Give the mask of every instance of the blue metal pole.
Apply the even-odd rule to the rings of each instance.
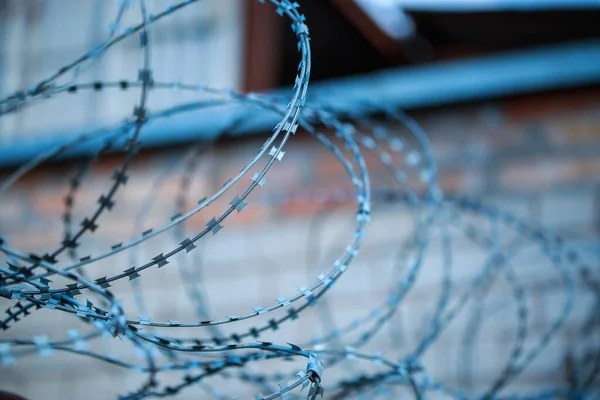
[[[589,40],[472,59],[448,62],[425,66],[385,70],[362,76],[335,79],[311,85],[309,89],[309,103],[318,106],[325,104],[337,112],[350,112],[367,99],[392,106],[407,109],[429,106],[438,106],[452,103],[574,87],[600,83],[600,40]],[[235,132],[239,135],[255,133],[271,129],[277,119],[271,113],[246,106],[230,105],[151,122],[144,128],[141,139],[144,146],[153,147],[178,144],[214,136],[228,127],[233,119],[249,114],[253,116]],[[0,147],[0,167],[8,167],[24,162],[45,149],[62,143],[65,139],[57,140],[58,134],[64,138],[67,132],[47,132],[36,134],[37,138],[43,137],[48,139]],[[69,138],[81,133],[98,127],[91,126],[86,129],[80,128],[67,134]],[[76,155],[91,148],[83,146],[69,155]],[[275,93],[285,96],[290,89],[283,89]]]

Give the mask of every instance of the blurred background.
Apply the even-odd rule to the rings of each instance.
[[[428,134],[438,163],[440,186],[446,191],[483,199],[543,225],[562,235],[596,266],[600,250],[600,5],[595,0],[302,0],[300,4],[311,33],[312,67],[308,103],[350,114],[364,99],[403,109],[416,119]],[[238,311],[241,305],[267,303],[308,283],[320,271],[310,263],[316,260],[325,268],[331,253],[341,248],[352,222],[352,203],[331,201],[326,193],[347,180],[345,172],[321,145],[305,133],[292,138],[286,157],[269,178],[269,185],[255,197],[248,209],[228,221],[223,233],[210,239],[193,260],[204,267],[202,282],[216,316]],[[299,62],[295,34],[273,8],[251,0],[205,0],[151,26],[152,72],[156,82],[186,83],[289,95]],[[108,37],[117,10],[116,2],[104,0],[0,0],[0,96],[4,98],[37,83]],[[150,123],[142,132],[143,151],[134,162],[129,183],[118,196],[116,207],[79,251],[82,257],[161,223],[176,209],[182,171],[178,163],[192,145],[203,140],[213,140],[247,109],[226,107],[210,112],[199,111]],[[139,96],[137,91],[85,90],[53,97],[0,118],[0,176],[5,176],[39,152],[83,132],[116,124],[129,116]],[[83,146],[25,176],[4,195],[0,208],[0,231],[18,249],[43,253],[61,243],[68,182],[92,150]],[[137,387],[135,381],[114,366],[59,353],[51,358],[32,358],[0,372],[0,387],[33,399],[73,398],[104,399]],[[374,210],[362,256],[330,294],[337,323],[342,325],[385,299],[387,275],[394,261],[397,243],[413,224],[406,210],[383,202]],[[506,287],[490,300],[496,323],[490,323],[480,336],[469,368],[465,367],[465,319],[425,355],[434,376],[474,394],[498,374],[514,339],[514,305],[504,303]],[[251,119],[215,142],[210,151],[200,158],[190,179],[190,204],[218,190],[258,150],[276,119],[259,109]],[[388,330],[377,337],[369,349],[402,352],[422,335],[423,324],[435,305],[429,294],[439,292],[439,248],[433,247],[418,282]],[[511,387],[516,392],[569,381],[573,338],[597,299],[588,292],[578,294],[578,306],[569,321],[569,326]],[[544,332],[565,295],[540,255],[524,254],[517,264],[525,268],[532,332]],[[141,281],[151,319],[193,320],[193,307],[181,289],[183,275],[163,269],[147,273]],[[137,39],[126,39],[81,73],[80,82],[135,80],[142,61]],[[111,153],[96,162],[82,182],[72,220],[87,215],[123,156]],[[4,337],[30,336],[42,330],[50,335],[67,330],[74,318],[41,309],[0,335]],[[303,341],[325,331],[316,313],[308,314],[265,339]],[[149,242],[136,253],[93,265],[89,273],[96,278],[155,255],[157,246],[169,247],[169,240]],[[459,289],[484,254],[457,239],[454,245],[456,284]],[[197,94],[177,90],[151,91],[148,109],[158,110],[196,100]],[[388,182],[385,170],[368,159],[375,187]],[[185,223],[185,229],[193,233],[204,227],[211,214],[202,214]],[[152,12],[160,12],[172,3],[166,0],[147,0]],[[152,211],[140,222],[134,218],[150,196]],[[140,22],[136,8],[123,19],[123,28]],[[257,391],[242,384],[227,387],[241,396]],[[107,340],[102,345],[106,352],[122,355],[119,345]],[[121,282],[114,291],[128,297],[129,284]],[[190,390],[176,398],[205,398]],[[320,218],[317,243],[312,222]],[[128,309],[135,315],[135,299],[130,296]],[[401,133],[401,127],[388,123],[387,130]],[[199,334],[182,330],[176,334]]]

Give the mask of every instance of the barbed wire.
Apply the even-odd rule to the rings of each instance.
[[[60,96],[77,96],[79,92],[140,91],[133,115],[118,123],[85,133],[39,155],[10,174],[0,185],[0,202],[15,183],[50,161],[82,145],[97,144],[70,178],[62,212],[63,231],[60,242],[49,252],[26,252],[18,249],[8,236],[0,236],[0,253],[5,258],[0,270],[0,295],[9,305],[0,321],[0,363],[7,369],[28,356],[50,356],[60,351],[100,361],[147,377],[137,390],[122,388],[120,399],[170,397],[198,384],[206,394],[218,399],[232,399],[225,390],[208,383],[211,377],[237,381],[259,389],[254,399],[295,399],[308,387],[306,398],[395,398],[512,399],[593,398],[600,385],[599,307],[588,307],[584,322],[568,322],[580,291],[587,291],[599,302],[597,259],[588,264],[578,250],[556,235],[503,210],[463,196],[444,193],[438,184],[438,169],[428,137],[418,123],[401,111],[373,101],[353,105],[353,112],[342,115],[322,105],[315,109],[307,100],[311,66],[309,30],[298,3],[288,0],[268,0],[277,14],[290,20],[296,36],[299,55],[298,71],[290,98],[214,88],[207,84],[157,81],[153,75],[151,51],[152,24],[200,1],[190,0],[177,3],[155,15],[149,14],[145,0],[139,2],[140,23],[121,32],[119,28],[133,1],[121,0],[107,40],[39,82],[0,101],[0,117]],[[187,154],[159,170],[133,221],[131,238],[102,250],[95,244],[93,255],[80,250],[83,240],[98,230],[130,179],[130,168],[142,149],[144,127],[152,121],[198,110],[209,110],[227,104],[236,104],[273,113],[279,121],[260,149],[211,195],[192,200],[192,178],[217,138],[198,140]],[[266,305],[258,305],[218,318],[212,305],[231,295],[211,299],[206,271],[216,268],[204,257],[206,237],[218,233],[253,202],[264,207],[304,202],[321,205],[310,225],[307,270],[310,282]],[[485,324],[493,316],[486,304],[496,283],[502,281],[507,285],[501,300],[515,303],[514,340],[495,379],[479,383],[483,390],[461,387],[434,377],[425,357],[461,315],[466,315],[465,332],[460,348],[459,369],[469,377],[473,369],[474,348]],[[411,216],[404,230],[389,225],[385,236],[395,254],[388,280],[379,271],[376,278],[390,285],[382,303],[359,310],[349,298],[343,299],[344,309],[354,312],[351,322],[336,323],[337,308],[327,300],[341,277],[351,272],[368,232],[367,227],[372,218],[372,204],[377,211],[397,207]],[[310,134],[339,162],[349,180],[333,189],[305,190],[251,200],[282,162],[294,134]],[[533,332],[527,286],[519,273],[528,264],[518,258],[532,247],[556,275],[563,298],[546,327]],[[156,321],[150,318],[141,278],[153,267],[179,270],[186,309],[193,310],[196,319]],[[420,279],[426,273],[439,280],[439,294],[430,296],[434,304],[416,341],[410,345],[392,329],[393,349],[379,348],[386,356],[373,352],[385,328],[393,327]],[[550,382],[529,393],[510,394],[506,391],[559,334],[575,325],[573,343],[564,354],[569,370],[565,382]],[[107,54],[115,44],[139,35],[142,60],[137,80],[79,82],[84,71]],[[31,338],[5,336],[18,323],[42,308],[73,315],[86,329],[69,329],[55,340],[42,333]],[[84,215],[76,226],[76,205],[94,165],[110,154],[118,154],[121,160],[108,185],[97,198],[95,209]],[[353,226],[344,230],[343,251],[332,252],[330,270],[321,274],[320,243],[335,238],[327,221],[340,205],[354,204]],[[315,308],[323,333],[294,345],[281,333],[275,341],[258,340],[294,322]],[[147,228],[160,189],[170,182],[177,182],[171,217],[154,228]],[[164,89],[195,93],[201,100],[157,111],[149,109],[149,96]],[[103,338],[121,338],[140,355],[139,363],[88,348]],[[365,156],[371,155],[391,179],[390,185],[374,189]],[[485,256],[457,267],[455,242],[462,240]],[[127,281],[140,317],[131,317],[112,285]],[[226,200],[225,211],[213,215],[201,230],[190,233],[186,223]],[[258,361],[303,360],[307,367],[274,373]],[[161,237],[162,252],[152,257],[145,256],[140,245]],[[236,116],[218,137],[225,137],[253,115]],[[166,336],[162,328],[195,329],[192,336]],[[438,272],[424,272],[428,260],[439,250]],[[455,280],[456,268],[474,271],[470,282]],[[171,371],[179,374],[178,383],[164,384],[160,378]],[[123,272],[112,274],[94,271],[102,262]],[[342,369],[338,378],[325,378],[328,370]],[[382,262],[369,260],[370,268],[381,269]],[[69,71],[73,76],[65,83],[58,83]],[[290,260],[280,259],[277,265],[284,269]],[[167,230],[176,244],[168,248]],[[67,283],[54,285],[50,278]]]

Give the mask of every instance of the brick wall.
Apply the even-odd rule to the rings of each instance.
[[[0,47],[0,87],[5,95],[14,93],[56,73],[67,60],[75,60],[87,51],[107,40],[110,27],[114,25],[119,9],[117,1],[92,0],[84,2],[76,0],[31,0],[27,2],[11,0],[4,3],[6,20],[2,21]],[[188,8],[176,18],[162,21],[153,28],[153,51],[157,55],[153,61],[154,78],[158,81],[174,76],[181,82],[207,82],[237,89],[242,86],[243,7],[239,0],[231,0],[226,3],[216,0],[206,0]],[[121,110],[133,108],[138,95],[125,93],[117,99],[104,93],[78,93],[78,101],[74,102],[66,96],[56,96],[42,107],[34,106],[25,108],[17,114],[4,115],[0,121],[0,144],[5,145],[43,140],[49,135],[67,137],[71,134],[100,121],[120,121],[123,115]],[[110,55],[86,66],[81,72],[78,82],[115,81],[137,77],[141,61],[138,40],[130,39],[116,45],[110,50]],[[166,91],[151,100],[152,107],[159,109],[178,102],[188,102],[195,98],[188,93]],[[116,30],[121,31],[140,22],[138,12],[127,11]],[[148,4],[148,13],[155,14],[166,9],[172,4],[167,0],[154,0]],[[60,85],[69,83],[71,78],[68,74]]]
[[[430,135],[439,164],[442,189],[478,197],[533,220],[563,235],[596,268],[598,252],[600,161],[600,118],[594,93],[583,91],[511,99],[491,104],[468,105],[413,114]],[[313,281],[350,237],[354,207],[350,204],[330,205],[327,211],[315,199],[348,179],[332,157],[310,138],[297,135],[291,142],[285,159],[268,177],[269,183],[250,199],[248,209],[228,220],[222,232],[206,239],[198,251],[191,254],[193,263],[201,266],[209,302],[215,316],[227,316],[273,300]],[[502,278],[498,278],[487,295],[466,306],[466,312],[483,303],[486,316],[477,336],[468,337],[469,312],[462,313],[425,355],[422,361],[433,378],[470,392],[485,389],[501,370],[514,342],[518,311]],[[400,241],[407,238],[414,224],[405,208],[377,200],[373,207],[373,218],[359,257],[326,298],[335,322],[341,326],[386,300]],[[117,198],[117,204],[79,250],[81,256],[102,249],[163,222],[174,213],[181,171],[162,172],[179,162],[186,149],[168,149],[143,153],[134,165],[130,180]],[[25,359],[0,374],[0,386],[34,399],[63,398],[103,399],[134,388],[142,380],[113,366],[65,353],[50,357]],[[0,229],[18,249],[42,253],[55,247],[62,240],[64,198],[75,163],[63,163],[43,167],[13,187],[1,201]],[[407,354],[424,332],[424,325],[433,313],[441,287],[442,256],[439,235],[435,235],[416,285],[389,324],[364,350],[379,351],[396,358]],[[530,313],[528,346],[549,328],[563,302],[564,292],[557,273],[532,247],[515,257],[513,267],[526,289],[526,303]],[[565,351],[574,346],[574,337],[595,301],[593,294],[578,289],[574,309],[565,329],[550,342],[547,349],[502,395],[566,381]],[[187,300],[178,269],[191,267],[180,259],[167,267],[147,272],[139,281],[144,291],[146,305],[153,320],[196,320],[194,310]],[[190,198],[192,202],[219,188],[263,144],[260,137],[221,144],[201,159],[191,179]],[[485,261],[487,252],[457,234],[453,240],[453,294],[461,293]],[[37,311],[0,337],[29,336],[40,333],[57,335],[72,327],[83,328],[72,317],[44,309]],[[93,206],[120,158],[111,156],[94,165],[76,197],[74,222]],[[168,249],[176,240],[170,233],[144,243],[134,255],[124,253],[90,266],[89,276],[98,277],[126,269],[122,266],[154,256],[158,249]],[[264,340],[302,342],[324,332],[318,312],[311,308],[296,321],[264,336]],[[113,286],[132,317],[138,316],[129,284],[121,281]],[[110,338],[95,345],[99,350],[136,360],[128,348]],[[185,223],[186,231],[197,232],[223,204],[218,204]],[[150,214],[139,226],[134,219],[150,194],[154,198]],[[377,162],[369,162],[374,184],[390,182]],[[241,396],[259,391],[229,381],[221,387]],[[199,330],[178,329],[168,335],[205,335]],[[199,398],[200,388],[184,392],[176,398]],[[340,376],[344,371],[335,368],[325,373],[325,379]],[[488,221],[474,218],[473,223],[487,230]],[[279,202],[282,195],[297,199],[292,203]],[[265,369],[281,369],[281,364],[265,364]],[[153,181],[161,175],[163,183],[157,190]],[[473,343],[470,357],[464,341]],[[313,223],[317,214],[322,218],[316,229]],[[366,365],[355,363],[358,371]]]

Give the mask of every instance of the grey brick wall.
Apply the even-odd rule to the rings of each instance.
[[[515,100],[484,106],[468,106],[417,114],[417,118],[429,132],[440,163],[440,183],[445,190],[477,196],[562,234],[597,269],[598,249],[600,161],[590,150],[600,146],[600,120],[586,92],[531,98],[525,104]],[[321,206],[310,202],[266,205],[271,195],[297,191],[297,186],[309,189],[328,189],[345,178],[330,156],[302,134],[292,141],[284,163],[273,172],[269,183],[244,212],[230,220],[220,234],[208,238],[191,260],[203,270],[206,291],[214,316],[236,315],[257,305],[272,303],[279,295],[293,293],[326,269],[332,254],[339,254],[352,226],[352,206],[344,205],[326,215],[326,221],[318,230],[318,257],[308,243],[310,221]],[[501,273],[485,298],[469,304],[422,359],[431,376],[470,393],[485,389],[503,368],[515,338],[517,309]],[[376,203],[360,256],[326,298],[335,323],[343,326],[385,300],[394,276],[392,270],[399,244],[414,227],[409,215],[404,208]],[[104,399],[136,387],[141,378],[96,361],[67,354],[57,354],[51,357],[23,359],[13,368],[0,370],[0,388],[12,390],[33,399]],[[26,178],[7,193],[0,209],[0,230],[17,248],[42,252],[60,243],[62,232],[61,212],[72,164],[50,165]],[[423,334],[426,321],[432,316],[439,291],[443,259],[438,236],[434,237],[417,282],[390,323],[365,349],[396,357],[408,354]],[[117,198],[117,206],[79,250],[83,256],[131,236],[135,217],[160,170],[183,154],[183,150],[144,153],[135,164],[130,181]],[[564,292],[557,274],[537,250],[528,249],[514,259],[513,267],[525,289],[529,315],[527,347],[548,329],[564,302]],[[515,393],[565,381],[565,351],[575,345],[573,338],[595,301],[592,293],[579,290],[566,328],[549,343],[548,347],[503,394]],[[183,282],[177,270],[187,266],[179,260],[162,269],[149,271],[139,281],[144,292],[146,305],[153,319],[195,320],[194,310],[181,289]],[[215,190],[262,142],[258,139],[216,148],[208,161],[202,161],[191,186],[193,200]],[[455,235],[453,242],[453,299],[466,288],[488,255],[467,239]],[[73,327],[84,328],[70,316],[40,309],[0,337],[30,336],[41,332],[53,336]],[[302,342],[324,332],[316,309],[310,309],[296,321],[264,336],[264,340]],[[117,160],[111,156],[97,165],[79,193],[74,221],[93,205]],[[157,195],[152,212],[139,231],[157,225],[173,214],[178,175],[174,173]],[[90,266],[89,275],[96,277],[123,270],[131,260],[126,253]],[[138,261],[154,256],[158,249],[168,249],[175,239],[168,233],[141,246],[136,255]],[[93,348],[135,360],[134,353],[117,340],[107,339],[95,344]],[[468,337],[469,314],[480,303],[486,316],[476,337]],[[125,309],[135,316],[135,306],[128,282],[115,283],[113,291],[123,298]],[[247,397],[255,389],[227,380],[221,388]],[[190,233],[204,227],[209,215],[205,213],[185,223]],[[204,398],[201,389],[190,389],[175,398]],[[174,335],[204,335],[203,330],[177,329]],[[265,370],[281,370],[281,363],[264,363]],[[343,375],[343,370],[326,371],[325,379]],[[384,172],[373,164],[374,181]],[[319,263],[308,266],[310,251]],[[284,363],[285,370],[303,366]],[[470,358],[464,342],[472,343]],[[489,121],[490,109],[499,116]],[[474,223],[483,227],[488,223],[480,219]]]

